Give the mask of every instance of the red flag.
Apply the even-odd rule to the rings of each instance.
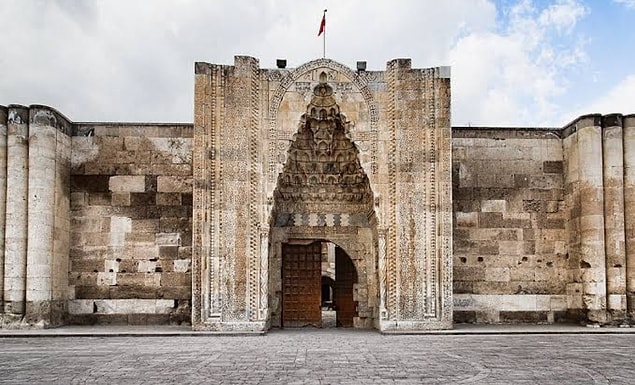
[[[323,17],[320,24],[318,35],[318,38],[323,32],[324,34],[325,28],[325,22],[326,24],[325,14],[326,10],[325,9],[323,16]]]

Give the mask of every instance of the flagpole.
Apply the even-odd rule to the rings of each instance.
[[[326,58],[326,27],[324,27],[323,40],[323,58]],[[323,18],[325,21],[325,15],[327,11],[327,9],[324,9]]]

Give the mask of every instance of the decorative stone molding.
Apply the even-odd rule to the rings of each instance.
[[[330,59],[317,59],[295,69],[261,70],[253,58],[236,57],[234,67],[196,63],[194,173],[193,323],[195,328],[260,330],[269,327],[276,311],[281,243],[294,239],[325,239],[340,245],[351,257],[358,272],[362,311],[356,325],[373,325],[385,331],[452,327],[451,268],[451,167],[449,112],[449,77],[444,69],[411,70],[409,59],[390,61],[387,72],[357,73]],[[377,260],[383,266],[377,271]]]

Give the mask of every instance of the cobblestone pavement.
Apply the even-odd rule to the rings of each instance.
[[[456,384],[467,383],[490,384],[629,384],[635,383],[635,334],[601,335],[580,334],[574,335],[382,335],[374,331],[344,330],[303,330],[274,331],[262,336],[74,337],[0,338],[0,384],[128,384],[135,383],[158,384],[361,384]]]

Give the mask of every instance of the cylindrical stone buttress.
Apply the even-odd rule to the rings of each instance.
[[[607,307],[613,321],[620,321],[624,319],[626,310],[626,294],[625,275],[626,265],[624,219],[624,169],[622,117],[620,114],[613,114],[602,117],[603,155],[604,208],[607,294]]]
[[[564,171],[565,206],[567,207],[567,247],[570,257],[567,261],[567,265],[569,278],[566,286],[567,300],[567,308],[572,314],[582,310],[584,306],[582,302],[582,282],[581,278],[582,272],[580,268],[580,258],[579,213],[579,169],[577,138],[577,132],[573,132],[565,136],[562,141],[564,161]],[[568,131],[572,127],[567,127]]]
[[[8,111],[6,107],[0,105],[0,313],[4,312],[4,255],[5,253],[4,246],[6,197],[6,168],[7,134],[7,125]]]
[[[27,202],[28,180],[28,158],[29,112],[27,107],[15,105],[9,105],[7,123],[7,164],[5,234],[4,304],[6,313],[21,315],[25,313],[26,289],[26,262],[27,240]]]
[[[580,181],[579,185],[580,193],[580,247],[581,251],[580,266],[582,270],[583,290],[583,300],[589,322],[607,323],[606,303],[606,276],[604,230],[603,156],[602,151],[602,135],[599,115],[591,115],[580,119],[578,126],[579,171]]]
[[[72,127],[70,121],[65,121],[63,125],[58,125],[57,130],[55,185],[55,232],[53,245],[52,286],[51,294],[53,303],[51,307],[52,315],[51,324],[62,324],[64,321],[63,317],[66,312],[66,301],[69,295],[69,278],[68,274],[69,268],[70,240],[70,223],[71,219],[70,206],[71,143]]]
[[[626,238],[626,287],[627,309],[628,316],[631,320],[635,318],[635,115],[628,115],[623,117],[623,138],[624,160],[624,189],[623,187],[624,199],[625,232]]]
[[[55,213],[56,137],[56,118],[53,112],[47,109],[36,107],[32,107],[30,111],[29,144],[28,159],[29,163],[28,184],[28,226],[27,265],[26,320],[33,323],[41,321],[49,322],[51,305],[53,252],[54,238]]]

